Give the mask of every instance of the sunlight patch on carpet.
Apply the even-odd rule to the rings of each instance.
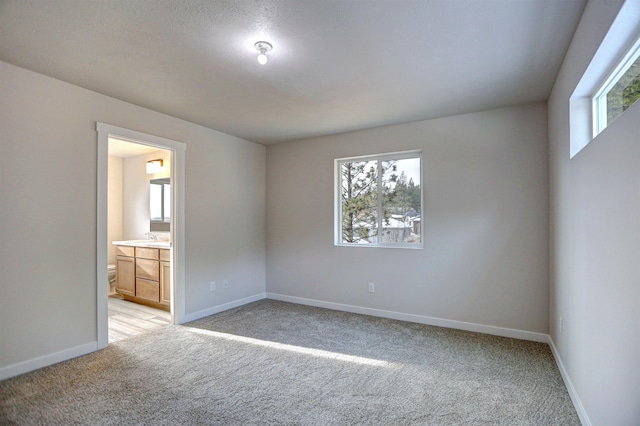
[[[195,328],[188,328],[187,326],[186,330],[192,333],[205,335],[226,340],[254,345],[269,348],[307,355],[322,358],[359,364],[364,365],[382,367],[390,367],[390,362],[351,355],[317,349],[298,346],[268,341],[230,334]]]

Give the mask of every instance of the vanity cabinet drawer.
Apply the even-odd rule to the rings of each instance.
[[[154,260],[158,260],[159,258],[159,249],[155,248],[137,247],[136,248],[136,258],[150,259]]]
[[[116,256],[120,256],[133,257],[135,248],[134,247],[124,246],[119,246],[118,244],[115,248],[115,252]]]
[[[136,297],[158,303],[160,302],[160,290],[158,281],[152,281],[144,279],[138,278],[136,280]]]
[[[155,281],[159,281],[159,261],[155,260],[144,259],[136,258],[136,278],[141,278],[150,280]]]

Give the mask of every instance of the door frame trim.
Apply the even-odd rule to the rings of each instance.
[[[112,137],[171,151],[172,157],[171,177],[173,189],[171,241],[172,241],[171,317],[173,325],[184,323],[185,315],[185,194],[185,162],[186,144],[184,143],[99,122],[95,122],[98,135],[97,148],[97,251],[96,255],[97,293],[97,320],[96,325],[98,349],[102,349],[108,346],[108,278],[107,274],[108,258],[107,252],[108,242],[108,224],[107,220],[108,206],[108,139]]]

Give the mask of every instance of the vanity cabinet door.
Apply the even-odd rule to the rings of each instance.
[[[160,303],[167,306],[170,306],[171,297],[170,293],[171,271],[171,263],[167,261],[160,261]]]
[[[135,259],[131,257],[120,256],[116,256],[116,290],[118,293],[135,296]]]

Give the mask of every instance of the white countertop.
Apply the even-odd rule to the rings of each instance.
[[[155,248],[167,249],[171,248],[171,242],[167,241],[142,240],[141,240],[127,240],[123,241],[113,241],[112,243],[113,245],[128,246],[138,247]]]

